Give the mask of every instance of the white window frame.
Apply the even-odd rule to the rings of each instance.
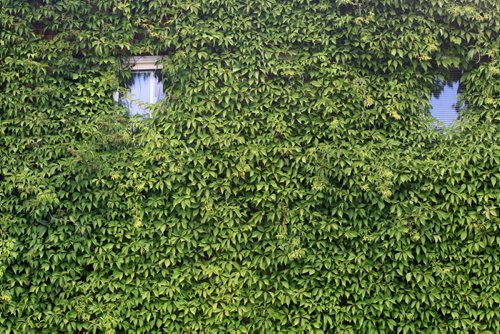
[[[125,60],[125,64],[129,65],[133,71],[150,70],[159,70],[163,68],[163,64],[160,63],[163,57],[164,56],[135,56],[137,57],[132,57]]]

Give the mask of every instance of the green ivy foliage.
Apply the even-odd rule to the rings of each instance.
[[[500,108],[499,41],[500,3],[495,0],[343,0],[331,1],[141,0],[0,0],[0,331],[6,333],[102,332],[107,333],[289,332],[306,333],[499,333],[500,327],[499,140],[498,121]],[[167,98],[153,107],[152,119],[129,118],[111,96],[130,74],[122,59],[141,54],[165,55],[163,71]],[[452,67],[464,69],[461,81],[465,106],[455,127],[439,129],[432,124],[429,102],[435,79]]]

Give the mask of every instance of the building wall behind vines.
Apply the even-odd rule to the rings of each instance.
[[[500,89],[499,72],[499,2],[494,0],[337,1],[129,0],[0,0],[0,330],[7,333],[104,332],[154,333],[249,332],[347,333],[374,332],[496,333],[500,331],[498,183],[499,175],[498,119]],[[123,60],[136,55],[163,55],[165,99],[153,107],[153,117],[145,120],[128,116],[111,96],[132,75]],[[438,129],[432,122],[429,102],[436,80],[452,68],[462,69],[461,95],[466,105],[454,127]]]

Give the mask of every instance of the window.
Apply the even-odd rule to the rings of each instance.
[[[162,66],[158,63],[161,57],[151,56],[143,56],[139,57],[134,57],[127,60],[127,63],[132,66],[132,77],[130,82],[127,86],[130,90],[121,100],[122,105],[128,108],[129,115],[136,115],[151,116],[151,111],[147,109],[147,104],[153,104],[158,102],[165,97],[161,75],[161,70]],[[116,96],[116,100],[118,100],[118,96]]]
[[[449,71],[444,79],[436,78],[435,85],[435,89],[433,90],[430,102],[431,106],[431,113],[434,118],[445,126],[449,126],[452,122],[458,118],[458,112],[460,109],[458,102],[460,82],[459,81],[462,71],[455,69]]]

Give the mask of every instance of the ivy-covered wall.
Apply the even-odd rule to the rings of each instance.
[[[340,0],[336,1],[276,0],[239,1],[235,0],[0,0],[0,333],[112,332],[147,333],[263,333],[286,332],[309,333],[496,333],[500,331],[499,126],[500,93],[499,42],[500,3],[496,0]],[[153,107],[154,117],[142,120],[126,117],[124,109],[113,101],[112,94],[131,74],[122,63],[128,56],[165,54],[163,69],[167,98]],[[466,104],[455,127],[438,130],[430,117],[429,102],[435,80],[453,67],[463,69],[461,85]]]

